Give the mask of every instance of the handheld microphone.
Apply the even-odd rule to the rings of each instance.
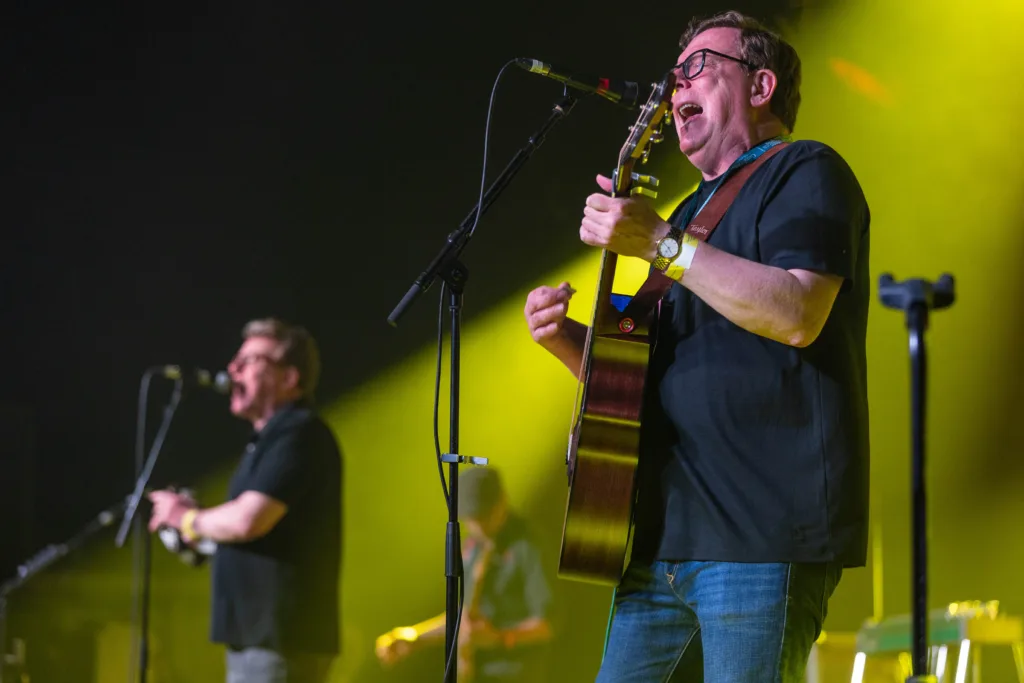
[[[155,368],[156,372],[161,376],[169,379],[182,380],[191,385],[210,388],[219,393],[224,394],[231,393],[232,381],[227,371],[221,371],[213,375],[208,371],[203,369],[197,369],[190,371],[184,371],[177,365],[168,365]]]
[[[614,103],[622,105],[629,109],[636,108],[639,92],[639,87],[636,82],[611,79],[578,74],[573,75],[563,69],[557,69],[551,65],[537,60],[524,58],[517,58],[515,62],[517,66],[533,73],[537,73],[561,82],[567,86],[579,90],[596,94]]]

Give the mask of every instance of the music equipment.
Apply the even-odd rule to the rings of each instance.
[[[198,567],[205,563],[216,551],[216,543],[207,538],[199,538],[191,543],[185,541],[180,531],[172,527],[162,526],[157,530],[157,536],[168,551],[175,555],[185,564],[192,567]],[[194,501],[195,493],[191,488],[178,488],[172,485],[166,488],[181,494]]]
[[[943,608],[932,609],[926,615],[928,630],[926,657],[929,671],[938,680],[987,680],[988,676],[981,676],[980,648],[994,646],[1009,647],[1012,653],[1018,681],[1024,683],[1024,621],[1019,617],[1001,612],[999,600],[954,602]],[[902,614],[886,617],[877,621],[867,621],[856,634],[855,652],[850,683],[860,683],[871,679],[865,676],[866,667],[873,663],[877,665],[895,662],[899,667],[896,677],[906,679],[912,674],[912,654],[915,637],[914,614]]]
[[[639,453],[640,418],[650,347],[653,309],[636,318],[624,318],[619,307],[624,298],[612,292],[617,254],[603,249],[591,324],[586,338],[569,447],[566,460],[569,488],[558,571],[560,577],[600,584],[617,585],[622,575],[629,535],[635,491],[634,483]],[[651,144],[662,141],[662,127],[670,115],[670,99],[676,82],[673,71],[656,84],[620,151],[612,177],[614,197],[632,194],[656,195],[643,183],[657,184],[657,180],[632,172],[637,162],[647,162]]]
[[[157,531],[157,535],[166,549],[175,555],[188,566],[197,567],[205,563],[216,551],[216,543],[207,538],[200,538],[191,543],[185,541],[180,531],[172,527],[162,526]],[[195,501],[195,492],[189,488],[179,488],[173,485],[167,485],[167,489],[181,494]]]
[[[639,88],[636,82],[611,79],[578,74],[574,75],[565,70],[556,68],[548,63],[526,58],[519,58],[515,60],[517,66],[526,70],[558,81],[569,87],[586,92],[596,94],[614,103],[622,105],[629,109],[635,108],[638,98]]]
[[[175,365],[169,365],[156,368],[157,374],[165,378],[179,380],[183,380],[187,386],[197,386],[212,389],[218,393],[227,394],[231,392],[232,381],[228,373],[224,371],[217,372],[214,376],[208,370],[200,369],[186,371]]]

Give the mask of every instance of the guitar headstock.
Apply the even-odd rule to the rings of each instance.
[[[651,93],[637,120],[630,128],[630,133],[620,152],[617,165],[612,175],[613,189],[612,195],[640,194],[656,198],[657,192],[645,186],[657,187],[660,181],[652,176],[636,174],[633,170],[638,161],[642,164],[648,161],[651,146],[663,140],[663,125],[671,119],[671,99],[675,86],[675,71],[670,71],[661,81],[653,84]]]

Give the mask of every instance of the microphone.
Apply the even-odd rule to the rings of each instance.
[[[197,369],[190,371],[184,371],[177,365],[168,365],[155,368],[156,373],[165,378],[177,380],[182,379],[188,384],[210,388],[219,393],[224,394],[231,393],[232,381],[227,371],[221,371],[212,376],[209,371],[202,369]]]
[[[537,60],[524,58],[517,58],[515,62],[517,66],[533,73],[537,73],[561,82],[569,87],[598,95],[614,103],[619,104],[631,109],[637,105],[639,87],[636,82],[616,80],[579,74],[573,75],[563,69],[557,69],[551,65]]]

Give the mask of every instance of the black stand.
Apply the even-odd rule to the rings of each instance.
[[[450,350],[450,414],[449,453],[442,456],[442,461],[449,464],[449,513],[445,537],[446,612],[445,667],[445,683],[455,683],[457,671],[457,660],[454,655],[459,615],[459,590],[462,574],[460,530],[458,520],[458,464],[465,462],[473,464],[486,464],[486,459],[458,456],[460,351],[461,314],[465,284],[468,278],[468,269],[458,260],[462,251],[468,243],[479,214],[483,214],[509,183],[535,150],[542,144],[550,128],[570,113],[577,100],[567,91],[554,106],[549,118],[517,153],[457,229],[448,235],[447,241],[439,253],[414,283],[386,320],[395,327],[399,318],[418,296],[428,289],[436,278],[440,278],[450,293],[449,306],[451,327]]]
[[[128,499],[124,516],[115,541],[117,547],[123,547],[129,528],[134,527],[135,549],[141,548],[142,559],[139,580],[141,584],[139,600],[138,649],[138,655],[137,683],[146,683],[148,667],[148,636],[151,575],[151,535],[147,532],[145,519],[136,513],[166,436],[175,411],[181,399],[183,390],[183,379],[177,379],[171,396],[164,410],[162,423],[155,437],[145,464],[139,469],[135,489]],[[145,435],[145,402],[140,400],[138,435],[138,456],[141,456]],[[144,396],[153,370],[144,375],[142,392]]]
[[[6,663],[19,668],[24,667],[24,652],[18,652],[12,655],[6,654],[6,610],[8,596],[25,584],[38,574],[65,556],[79,548],[99,532],[114,522],[126,509],[127,499],[103,511],[65,543],[48,545],[18,567],[16,577],[0,585],[0,658],[0,683],[4,682],[4,672]],[[21,670],[11,680],[22,681]]]
[[[909,337],[909,348],[911,361],[912,443],[912,517],[913,552],[912,561],[912,675],[907,679],[908,683],[934,683],[936,677],[928,673],[927,568],[927,516],[925,480],[926,364],[924,333],[928,326],[929,312],[949,307],[954,301],[954,278],[948,274],[942,275],[934,285],[923,279],[911,279],[897,284],[889,274],[883,274],[879,281],[879,296],[884,306],[905,311]]]

